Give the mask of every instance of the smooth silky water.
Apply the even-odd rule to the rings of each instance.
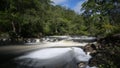
[[[85,43],[77,43],[72,41],[68,41],[62,40],[63,41],[55,42],[49,42],[45,44],[48,46],[60,46],[60,45],[62,46],[67,45],[65,46],[73,45],[73,47],[69,47],[55,48],[45,48],[31,52],[27,54],[20,56],[14,59],[14,63],[16,64],[16,68],[95,68],[93,67],[89,67],[88,65],[88,61],[89,61],[91,57],[90,55],[85,53],[86,52],[82,51],[84,50],[78,47],[74,47],[74,45],[86,46],[85,45],[87,44]]]

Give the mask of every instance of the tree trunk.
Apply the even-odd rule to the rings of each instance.
[[[12,26],[13,32],[17,33],[16,32],[16,30],[14,22],[12,20]]]

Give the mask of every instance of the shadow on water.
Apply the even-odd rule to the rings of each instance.
[[[36,61],[30,58],[26,58],[28,59],[18,60],[20,61],[10,60],[5,63],[1,64],[0,63],[0,68],[78,68],[77,65],[73,65],[76,63],[74,61],[73,63],[74,60],[71,61],[73,62],[65,63],[66,64],[55,66],[57,67],[51,66],[40,66],[40,67],[36,65],[39,64],[39,61]],[[56,60],[56,62],[57,62],[57,61]]]
[[[36,61],[35,61],[29,58],[30,59],[25,59],[25,61],[25,62],[18,64],[16,63],[15,62],[13,67],[16,68],[77,68],[77,66],[75,65],[73,66],[74,63],[66,63],[60,66],[61,65],[57,66],[44,66],[44,65],[39,67],[39,66],[36,65],[40,62]],[[24,60],[20,60],[22,61],[18,61],[16,62],[20,62],[24,61]],[[34,63],[33,64],[33,62],[34,62]],[[28,66],[28,64],[29,64],[29,65]]]
[[[15,55],[0,55],[0,68],[17,68],[15,66],[17,65],[14,63],[15,62],[11,60],[17,56]]]

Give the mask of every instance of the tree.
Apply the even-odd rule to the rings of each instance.
[[[34,35],[41,33],[39,32],[43,33],[43,24],[45,21],[46,20],[45,17],[47,17],[47,13],[49,13],[45,10],[47,10],[51,2],[50,0],[43,0],[45,1],[41,0],[1,0],[0,5],[1,5],[0,12],[1,16],[0,17],[1,18],[0,22],[1,22],[0,24],[2,24],[0,28],[3,30],[1,31],[9,32],[12,37],[15,36],[27,37],[28,34],[30,38],[31,35],[32,36],[36,36]],[[2,29],[2,27],[3,27],[6,26],[6,28]],[[6,24],[6,25],[3,24],[7,23]],[[8,27],[8,31],[7,29]],[[26,29],[27,27],[27,31]]]
[[[99,31],[99,29],[98,29],[99,32],[102,32],[104,35],[106,32],[107,34],[112,33],[114,31],[114,27],[118,27],[118,26],[116,26],[116,23],[118,25],[118,23],[116,21],[118,21],[119,19],[118,20],[116,16],[114,16],[114,17],[116,17],[116,18],[113,18],[114,12],[115,12],[115,14],[119,12],[115,12],[116,10],[115,11],[116,7],[119,7],[118,3],[120,3],[119,1],[116,0],[88,0],[88,1],[86,1],[85,3],[84,2],[82,6],[84,6],[82,7],[82,10],[84,10],[84,12],[83,15],[85,18],[87,18],[87,20],[85,19],[87,21],[88,20],[88,23],[91,23],[94,24],[94,23],[97,23],[97,21],[99,21],[98,25],[100,26],[101,31]],[[106,30],[106,27],[103,26],[107,26],[108,24],[105,24],[105,23],[109,23],[109,25],[111,25],[111,29],[107,29],[107,31],[109,31],[109,32],[103,31]],[[99,20],[95,21],[95,18],[97,18]],[[117,20],[114,19],[117,19]],[[97,17],[96,17],[97,16]],[[91,20],[91,21],[90,20]],[[91,27],[91,26],[90,26]],[[98,28],[98,27],[97,28]],[[112,29],[112,30],[111,30]]]

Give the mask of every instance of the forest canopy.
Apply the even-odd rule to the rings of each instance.
[[[116,0],[87,0],[82,4],[82,8],[81,10],[85,11],[81,14],[79,14],[72,10],[68,8],[63,7],[58,5],[52,5],[53,2],[50,0],[0,0],[0,37],[10,37],[14,38],[21,37],[25,38],[46,36],[47,35],[90,35],[94,36],[99,35],[106,35],[115,33],[119,33],[120,25],[120,19],[119,21],[120,13],[120,1]]]

